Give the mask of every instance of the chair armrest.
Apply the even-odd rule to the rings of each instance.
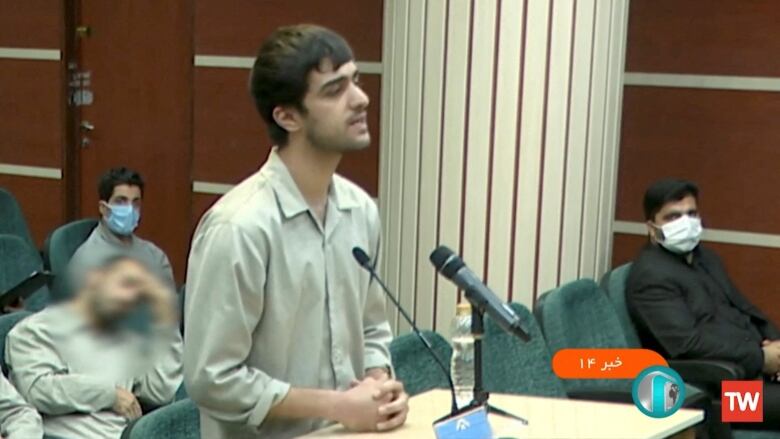
[[[745,378],[745,373],[742,367],[734,363],[725,361],[715,360],[702,360],[687,359],[683,360],[668,360],[669,367],[678,372],[685,382],[715,384],[719,386],[721,381],[726,380],[739,380]]]

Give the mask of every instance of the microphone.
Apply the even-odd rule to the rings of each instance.
[[[466,298],[481,312],[486,313],[505,331],[516,336],[524,341],[529,341],[530,337],[521,326],[520,319],[510,307],[499,299],[465,264],[459,256],[446,246],[439,246],[430,254],[430,260],[437,271],[457,285],[461,289],[465,291]]]
[[[372,279],[376,280],[386,295],[393,303],[411,327],[413,331],[420,340],[443,373],[446,378],[449,385],[451,396],[451,414],[458,412],[454,384],[447,368],[438,356],[431,345],[421,332],[415,323],[410,317],[402,306],[392,294],[382,280],[380,279],[371,263],[370,258],[364,250],[359,247],[354,247],[352,251],[354,257],[358,264],[369,272]]]

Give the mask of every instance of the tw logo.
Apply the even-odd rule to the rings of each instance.
[[[763,422],[763,381],[722,381],[722,422]]]

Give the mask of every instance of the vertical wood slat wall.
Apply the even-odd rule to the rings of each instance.
[[[381,267],[391,289],[414,315],[419,325],[446,333],[458,299],[457,288],[435,274],[427,255],[441,243],[461,254],[466,262],[502,299],[532,306],[538,295],[562,283],[582,277],[598,277],[610,266],[611,246],[626,29],[627,0],[394,0],[385,2],[383,52],[382,133],[380,152],[380,208],[384,223],[384,259]],[[409,327],[396,314],[393,319],[400,333]]]

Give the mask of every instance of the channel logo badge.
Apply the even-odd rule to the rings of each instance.
[[[763,381],[757,380],[752,381],[722,381],[722,398],[721,402],[722,410],[721,417],[723,422],[763,422]]]
[[[670,368],[662,366],[651,366],[641,372],[634,381],[632,391],[633,400],[638,409],[645,415],[656,418],[664,418],[670,416],[680,409],[685,398],[685,385],[679,374]]]

